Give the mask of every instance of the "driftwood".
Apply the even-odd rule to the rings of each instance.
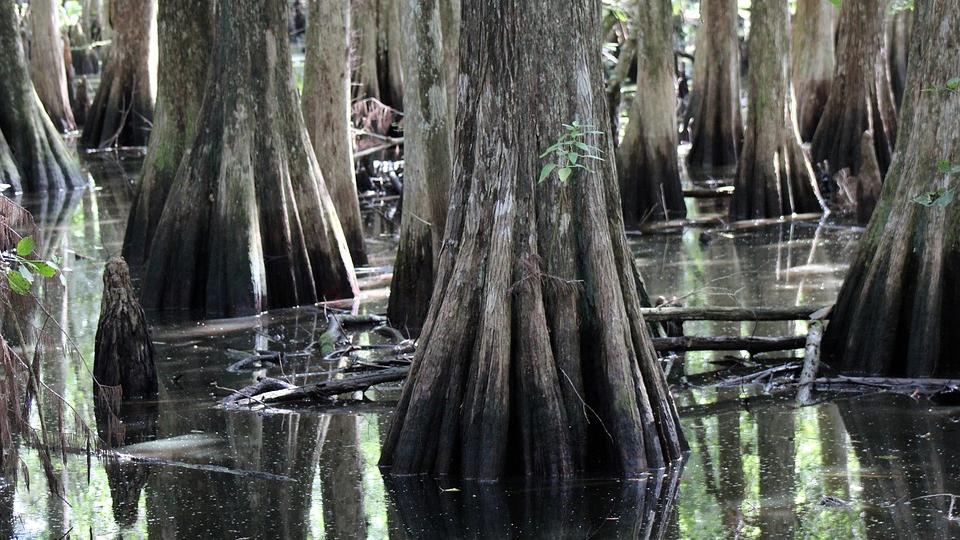
[[[384,369],[336,380],[332,380],[294,388],[278,390],[264,393],[251,397],[236,400],[235,404],[241,407],[246,406],[267,405],[320,400],[341,394],[365,390],[372,386],[384,383],[401,381],[406,378],[410,368],[407,366]]]
[[[750,308],[742,307],[667,307],[645,308],[641,309],[644,319],[648,322],[670,321],[674,320],[685,321],[781,321],[812,319],[815,314],[823,313],[822,318],[828,317],[829,313],[824,311],[827,306],[800,306],[783,308],[763,307]]]
[[[799,387],[797,395],[797,401],[801,404],[809,404],[811,401],[812,383],[816,376],[819,367],[820,359],[820,345],[823,334],[823,323],[816,321],[810,325],[805,348],[805,354],[803,368],[800,377]]]
[[[775,337],[723,336],[717,337],[683,336],[684,337],[653,338],[654,348],[658,351],[734,351],[763,352],[793,350],[803,348],[807,339],[803,336]]]
[[[814,379],[813,384],[819,387],[823,386],[832,389],[848,389],[852,387],[869,387],[894,392],[914,394],[936,394],[948,391],[953,392],[960,388],[960,379],[924,379],[846,376],[840,375],[836,377],[823,377]]]
[[[294,385],[278,379],[265,377],[260,379],[255,383],[244,388],[220,400],[219,404],[226,407],[235,406],[239,400],[253,397],[265,393],[280,390],[297,388]]]

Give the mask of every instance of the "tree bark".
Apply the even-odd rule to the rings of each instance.
[[[353,99],[374,98],[381,99],[378,70],[377,52],[378,42],[377,34],[378,0],[351,0],[351,22],[352,44],[351,64],[352,72],[351,78],[354,89]]]
[[[463,182],[453,194],[434,292],[415,360],[382,452],[381,463],[395,474],[435,474],[494,480],[512,474],[552,479],[596,470],[631,478],[680,458],[685,445],[674,406],[640,311],[639,276],[625,238],[614,162],[608,160],[575,171],[565,183],[554,176],[537,183],[544,160],[539,157],[563,132],[562,122],[608,127],[600,57],[600,2],[482,0],[462,5],[461,60],[454,176]],[[588,135],[585,141],[612,153],[609,130],[603,135]]]
[[[858,147],[863,132],[869,130],[873,132],[877,158],[883,173],[887,172],[896,135],[896,119],[884,48],[884,19],[888,2],[884,0],[863,0],[854,2],[841,2],[839,17],[835,72],[826,106],[812,140],[811,153],[814,163],[828,162],[830,173],[834,174],[844,168],[851,168],[853,175],[859,174],[860,164]]]
[[[740,103],[740,57],[737,33],[737,0],[702,0],[701,5],[701,24],[699,32],[705,32],[705,39],[696,41],[705,48],[696,51],[697,59],[696,75],[701,79],[693,81],[698,94],[693,119],[693,133],[691,150],[688,156],[688,164],[692,169],[705,171],[716,170],[720,172],[732,170],[737,164],[743,137]]]
[[[85,31],[92,41],[108,40],[112,38],[113,33],[107,8],[110,0],[83,0],[82,21]]]
[[[400,243],[394,269],[388,315],[393,324],[417,336],[426,316],[433,284],[433,271],[440,253],[446,221],[452,177],[452,143],[448,117],[446,56],[440,0],[402,0],[400,17],[402,33],[406,40],[403,46],[405,54],[404,70],[405,92],[404,145],[404,202],[402,210]]]
[[[344,231],[353,262],[364,266],[367,262],[354,168],[350,97],[350,0],[321,1],[310,0],[308,6],[308,19],[305,37],[306,49],[302,103],[303,114],[316,156]]]
[[[327,299],[350,298],[357,293],[356,281],[346,242],[306,131],[293,83],[287,30],[286,0],[239,0],[220,4],[212,58],[198,120],[199,130],[177,173],[151,245],[142,290],[144,305],[149,309],[195,309],[207,315],[241,315],[257,313],[264,309],[308,304]]]
[[[0,2],[0,49],[4,55],[4,61],[0,63],[0,183],[10,184],[15,191],[54,191],[84,186],[86,180],[75,159],[67,149],[58,131],[44,110],[31,81],[18,27],[15,2]]]
[[[886,40],[889,59],[890,80],[894,98],[898,108],[902,106],[906,85],[908,56],[912,35],[913,10],[903,9],[888,18]]]
[[[960,264],[960,245],[957,234],[960,229],[960,205],[955,201],[945,205],[924,206],[911,200],[928,192],[956,189],[956,174],[938,172],[938,161],[956,160],[960,153],[960,134],[950,127],[960,115],[960,102],[954,92],[928,90],[942,87],[949,75],[960,73],[960,47],[955,30],[960,26],[960,4],[945,0],[917,3],[915,15],[915,37],[910,54],[911,61],[902,115],[903,129],[880,199],[840,293],[823,344],[824,360],[840,370],[874,375],[918,377],[923,376],[951,377],[960,374],[960,365],[953,359],[960,342],[956,305],[960,302]]]
[[[159,221],[184,154],[196,136],[199,116],[213,39],[213,4],[208,0],[166,0],[160,2],[157,14],[160,64],[156,113],[137,196],[130,211],[123,246],[123,256],[134,270],[140,270],[147,256]]]
[[[650,0],[639,5],[635,22],[637,46],[636,61],[638,90],[634,97],[624,139],[618,150],[617,159],[625,223],[635,225],[649,218],[657,221],[684,218],[687,214],[681,186],[677,153],[678,135],[676,114],[677,102],[673,46],[672,4],[667,0]]]
[[[145,146],[149,138],[153,117],[157,78],[157,0],[112,0],[111,7],[112,21],[116,30],[97,93],[84,124],[82,143],[89,148],[101,148],[114,145],[125,146]]]
[[[797,101],[797,113],[801,139],[808,142],[812,139],[827,102],[835,67],[835,32],[837,16],[837,8],[827,0],[798,0],[792,24],[792,78]]]
[[[813,169],[801,145],[789,76],[789,16],[787,0],[764,0],[752,6],[748,53],[750,60],[748,79],[750,101],[743,152],[737,165],[734,193],[730,208],[731,218],[736,219],[769,218],[801,213],[822,211],[824,207]]]
[[[33,0],[30,5],[30,18],[32,33],[32,39],[30,49],[30,70],[34,86],[47,114],[60,131],[69,131],[77,128],[69,101],[67,87],[67,79],[64,58],[64,47],[60,32],[59,7],[54,0]]]
[[[399,5],[402,0],[377,0],[377,56],[381,102],[397,110],[404,110],[404,86],[402,60],[401,27],[399,12]]]

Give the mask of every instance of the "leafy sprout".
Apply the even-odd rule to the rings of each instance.
[[[10,289],[18,295],[27,295],[37,275],[43,278],[52,278],[59,275],[61,283],[65,281],[59,268],[53,261],[44,261],[30,258],[34,250],[34,241],[32,237],[28,236],[21,239],[13,250],[0,252],[0,267],[6,277]]]
[[[542,183],[554,173],[561,184],[565,183],[570,177],[575,169],[591,170],[584,164],[585,160],[605,160],[600,156],[603,152],[599,148],[588,143],[586,138],[591,135],[603,135],[603,132],[595,130],[592,126],[582,125],[575,121],[571,124],[563,124],[564,132],[556,142],[550,146],[540,155],[541,159],[552,159],[541,168],[538,183]]]
[[[956,193],[956,187],[951,187],[947,188],[941,188],[912,197],[911,201],[922,206],[928,207],[935,206],[945,207],[955,199]],[[955,164],[948,160],[942,160],[937,163],[937,172],[949,176],[960,172],[960,164]]]

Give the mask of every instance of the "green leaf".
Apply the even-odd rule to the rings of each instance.
[[[548,163],[542,168],[539,176],[538,183],[542,183],[551,173],[558,166],[554,163]]]
[[[577,162],[579,157],[580,157],[577,153],[573,152],[568,152],[567,154],[567,158],[570,163],[575,165]]]
[[[16,250],[17,254],[21,257],[25,257],[30,255],[33,251],[34,247],[34,242],[32,237],[28,236],[23,238],[17,243]]]
[[[570,176],[572,172],[572,167],[563,167],[558,170],[558,177],[561,183],[565,183]]]
[[[960,77],[955,77],[948,80],[945,86],[948,90],[955,91],[960,87]]]
[[[840,7],[840,1],[842,0],[829,0],[832,5]]]
[[[586,152],[590,153],[593,149],[592,147],[582,142],[578,141],[575,144],[577,148]]]
[[[938,172],[943,173],[948,173],[951,168],[951,164],[949,160],[942,160],[937,163]]]
[[[51,278],[55,276],[59,271],[48,263],[40,261],[37,261],[33,266],[31,270],[35,273],[40,275],[45,278]]]
[[[28,293],[30,288],[31,283],[18,272],[10,270],[5,273],[11,290],[17,294],[24,295]]]
[[[954,201],[955,195],[955,188],[952,188],[945,190],[933,201],[933,205],[944,207]]]

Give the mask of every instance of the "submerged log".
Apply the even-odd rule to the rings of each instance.
[[[240,406],[271,405],[285,403],[319,400],[342,394],[365,390],[374,385],[404,380],[408,375],[410,367],[402,366],[349,377],[342,379],[325,381],[318,383],[294,388],[277,390],[263,393],[249,397],[235,400],[233,404]]]
[[[802,320],[810,319],[813,315],[821,312],[828,306],[808,305],[782,308],[770,307],[714,307],[710,306],[692,307],[667,307],[645,308],[641,309],[644,319],[649,322],[670,320],[689,321],[779,321]]]
[[[804,348],[806,340],[805,336],[773,337],[723,336],[717,337],[683,336],[684,337],[653,338],[653,344],[656,351],[736,351],[741,350],[753,353],[758,352],[783,351]]]
[[[158,393],[157,374],[153,359],[154,350],[149,335],[144,314],[133,288],[126,262],[121,258],[112,258],[106,265],[103,278],[103,292],[100,318],[96,335],[94,369],[94,391],[99,394],[101,386],[120,386],[123,399],[152,397]]]

